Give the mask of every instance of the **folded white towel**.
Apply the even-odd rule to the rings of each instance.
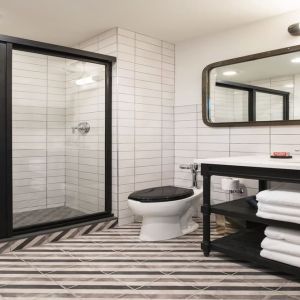
[[[283,205],[287,205],[296,207],[300,207],[300,190],[295,189],[291,190],[283,189],[278,190],[274,189],[275,190],[266,190],[259,192],[256,196],[257,201],[260,202],[271,204]]]
[[[269,213],[281,214],[284,215],[300,217],[300,208],[288,206],[278,205],[272,204],[268,204],[261,202],[259,202],[258,205],[258,210]]]
[[[300,217],[284,215],[285,214],[280,214],[270,213],[258,210],[256,214],[256,216],[267,219],[271,219],[276,220],[288,222],[300,224]]]
[[[268,250],[274,251],[285,254],[293,255],[300,258],[300,245],[294,244],[286,241],[273,239],[267,237],[262,241],[261,246],[262,248]]]
[[[261,256],[265,258],[280,262],[288,264],[293,266],[300,267],[300,257],[292,256],[294,255],[285,254],[274,251],[263,249],[260,253]]]
[[[267,228],[266,226],[265,232],[264,232],[266,236],[272,239],[274,239],[286,241],[295,244],[299,244],[300,246],[300,230],[291,229],[279,227],[272,226],[268,226]]]

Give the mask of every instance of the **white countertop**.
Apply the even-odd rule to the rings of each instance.
[[[287,169],[300,170],[300,160],[299,156],[288,159],[271,158],[265,155],[266,156],[248,156],[226,157],[215,158],[207,159],[197,159],[193,162],[200,164],[204,163],[209,164],[232,165],[238,166],[257,167],[268,168]]]

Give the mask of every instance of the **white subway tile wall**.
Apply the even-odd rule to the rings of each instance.
[[[74,209],[87,213],[95,213],[105,211],[105,66],[97,64],[67,60],[67,64],[72,71],[67,73],[66,99],[66,182],[66,205]],[[86,134],[81,134],[76,127],[78,127],[80,122],[88,122],[91,130]],[[76,79],[91,77],[97,81],[86,85],[76,85]]]
[[[127,195],[136,190],[156,186],[174,184],[187,187],[191,186],[192,180],[190,172],[179,168],[180,163],[192,163],[195,158],[226,157],[231,156],[268,154],[272,151],[288,151],[295,155],[299,155],[300,135],[298,126],[292,126],[229,128],[214,128],[206,126],[202,120],[201,104],[174,106],[175,49],[173,45],[141,34],[118,28],[114,28],[78,45],[80,49],[116,56],[118,61],[113,67],[113,190],[113,211],[121,224],[131,223],[134,218],[127,204]],[[13,68],[14,75],[13,90],[14,95],[13,118],[14,142],[13,146],[15,211],[21,211],[62,205],[65,201],[71,207],[90,212],[104,207],[103,146],[104,135],[103,128],[97,122],[104,119],[99,116],[103,111],[103,86],[99,83],[99,89],[75,92],[67,77],[60,72],[59,62],[54,58],[33,54],[15,52]],[[71,129],[77,121],[91,121],[91,135],[84,137],[72,134]],[[214,178],[212,188],[213,201],[217,203],[229,200],[229,195],[221,190],[220,178]],[[241,179],[249,194],[255,193],[257,189],[257,182]],[[274,88],[282,83],[299,80],[298,75],[291,78],[282,78],[282,82],[275,80],[266,84]],[[296,105],[291,105],[293,113],[296,117],[300,110]],[[299,96],[299,91],[295,88],[292,92],[294,100]]]
[[[284,126],[242,127],[235,127],[231,128],[227,127],[215,128],[206,126],[202,120],[201,104],[197,105],[175,106],[175,185],[183,186],[187,187],[191,185],[191,176],[190,172],[179,168],[179,164],[184,163],[192,163],[195,158],[202,159],[216,157],[240,156],[251,155],[268,155],[274,151],[288,151],[294,156],[299,157],[300,143],[300,135],[299,126]],[[221,178],[217,177],[213,177],[212,184],[212,198],[215,203],[229,200],[229,195],[221,190],[220,182]],[[241,183],[245,185],[248,194],[253,194],[257,192],[257,181],[241,179]]]
[[[65,60],[38,54],[13,50],[13,57],[13,151],[13,192],[14,196],[13,211],[18,212],[64,205],[65,199],[65,76],[61,71]]]
[[[133,216],[127,204],[128,195],[135,190],[156,186],[174,184],[174,86],[175,68],[174,64],[175,54],[174,45],[144,35],[119,28],[115,28],[107,31],[79,45],[80,49],[88,50],[117,57],[117,62],[113,68],[113,211],[119,218],[119,223],[123,224],[133,222]]]
[[[295,155],[299,155],[300,135],[298,126],[215,128],[206,126],[202,120],[201,104],[174,106],[175,49],[174,45],[141,34],[118,28],[114,28],[78,45],[80,49],[116,56],[118,61],[113,67],[113,190],[113,211],[119,218],[119,224],[131,223],[135,219],[127,205],[127,195],[136,190],[156,186],[174,184],[187,187],[191,186],[192,180],[190,172],[179,168],[180,163],[192,163],[195,158],[204,158],[268,154],[272,151],[288,151]],[[98,123],[102,120],[104,95],[103,82],[94,90],[79,90],[70,84],[71,75],[62,74],[60,63],[54,58],[33,54],[15,52],[13,67],[14,76],[13,87],[14,98],[13,113],[14,139],[13,143],[15,212],[62,205],[65,201],[71,207],[88,212],[104,209],[103,141],[104,137],[103,126]],[[229,195],[221,190],[220,178],[213,178],[212,197],[215,203],[229,200]],[[78,121],[91,121],[91,134],[85,137],[72,134],[72,128]],[[257,189],[257,182],[242,179],[248,194],[256,193]],[[292,78],[283,78],[281,83],[277,79],[264,84],[274,88],[283,82],[297,82],[299,75]],[[291,94],[295,100],[299,96],[299,91],[295,87]],[[300,110],[296,105],[291,105],[293,113],[296,117]]]
[[[14,213],[54,207],[67,206],[85,213],[94,213],[104,211],[104,190],[104,178],[105,106],[105,87],[104,83],[105,69],[103,65],[81,62],[55,57],[20,51],[13,51],[13,58],[13,209]],[[71,129],[83,121],[88,121],[91,127],[90,132],[86,135],[80,135],[75,129],[74,133]],[[79,86],[75,84],[76,80],[93,73],[97,79],[95,83],[85,86]]]

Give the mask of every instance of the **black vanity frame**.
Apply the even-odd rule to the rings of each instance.
[[[202,73],[202,117],[203,121],[207,126],[214,127],[230,127],[253,126],[259,126],[282,125],[300,125],[300,120],[290,120],[286,119],[275,121],[252,121],[250,120],[246,122],[211,122],[209,116],[209,97],[210,99],[209,90],[210,82],[209,77],[210,71],[215,68],[230,65],[259,59],[287,54],[300,51],[300,45],[295,46],[269,51],[245,56],[212,63],[205,67]]]
[[[239,260],[243,260],[261,266],[272,269],[278,272],[282,272],[300,276],[300,268],[289,265],[264,258],[260,256],[260,244],[264,237],[263,231],[266,225],[272,225],[296,229],[300,230],[300,224],[298,224],[261,218],[256,216],[256,209],[250,207],[244,198],[214,205],[211,205],[211,176],[219,176],[243,178],[254,179],[259,180],[259,191],[266,189],[269,181],[300,183],[300,170],[257,167],[252,167],[203,163],[201,166],[201,173],[203,176],[203,204],[202,208],[203,218],[203,241],[201,245],[205,256],[209,256],[211,250],[222,252]],[[246,228],[241,230],[236,233],[211,241],[211,237],[210,218],[213,213],[239,219],[246,222]]]
[[[267,94],[274,95],[282,96],[282,105],[283,105],[282,109],[283,113],[282,116],[282,120],[286,121],[289,120],[289,97],[290,93],[284,91],[267,88],[251,85],[245,84],[229,81],[217,81],[215,86],[226,88],[247,91],[248,93],[248,121],[251,122],[255,122],[256,120],[256,92],[259,92]]]
[[[113,216],[111,212],[112,208],[112,127],[112,64],[116,61],[115,57],[95,53],[62,46],[7,36],[0,34],[0,239],[4,239],[25,233],[31,233],[44,230],[88,222],[104,218]],[[84,216],[71,218],[48,223],[41,224],[15,229],[13,229],[13,221],[12,164],[12,52],[14,49],[24,51],[59,57],[100,64],[105,66],[105,156],[105,212],[97,213]]]

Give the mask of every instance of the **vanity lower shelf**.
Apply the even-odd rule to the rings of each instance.
[[[300,185],[300,164],[295,165],[289,164],[275,163],[268,158],[260,159],[254,156],[247,158],[243,157],[239,158],[234,157],[206,160],[201,160],[201,174],[203,177],[203,205],[202,209],[203,217],[203,236],[202,249],[205,256],[209,256],[211,250],[222,252],[235,258],[278,271],[295,275],[300,276],[300,268],[267,259],[260,257],[261,246],[260,245],[264,237],[262,234],[265,226],[270,225],[295,229],[300,230],[300,224],[273,220],[261,218],[256,216],[256,209],[250,207],[245,199],[241,199],[216,205],[211,205],[211,180],[214,176],[242,178],[256,180],[258,180],[258,190],[260,191],[268,189],[268,182],[296,183]],[[246,229],[223,238],[211,241],[211,213],[226,216],[244,221]],[[253,234],[251,230],[255,230]]]
[[[243,230],[225,237],[217,239],[211,242],[211,249],[217,251],[224,253],[236,259],[249,262],[261,267],[270,268],[276,272],[292,274],[300,277],[300,269],[296,267],[264,258],[260,256],[261,247],[260,244],[264,237],[263,230],[256,230]]]
[[[256,223],[259,223],[267,225],[278,226],[297,229],[300,229],[300,224],[286,222],[274,220],[261,218],[256,216],[256,209],[249,206],[244,197],[240,199],[231,201],[215,205],[212,205],[210,209],[212,213],[240,219]]]

